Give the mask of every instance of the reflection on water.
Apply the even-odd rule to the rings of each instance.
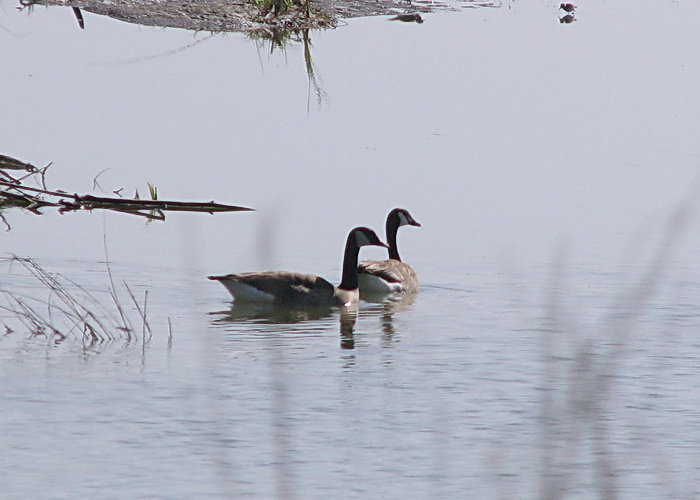
[[[258,29],[246,31],[246,35],[249,39],[254,41],[258,50],[263,49],[271,54],[276,50],[283,50],[290,44],[303,44],[304,63],[308,80],[309,96],[308,109],[311,95],[315,96],[318,105],[321,105],[327,93],[322,89],[318,81],[316,68],[313,60],[311,36],[312,29],[308,27],[289,28],[281,26],[266,26]],[[210,34],[178,48],[152,55],[106,63],[99,63],[98,66],[107,66],[140,63],[178,54],[190,49],[215,36],[215,32],[221,35],[221,31],[217,30]],[[81,29],[85,27],[84,21],[80,8],[72,7]],[[21,5],[30,12],[37,3],[33,0],[27,0]]]
[[[403,294],[370,294],[362,293],[362,299],[371,305],[362,309],[350,308],[341,311],[340,320],[341,348],[346,349],[351,349],[355,348],[354,330],[358,317],[364,318],[378,318],[381,328],[383,345],[389,345],[396,335],[393,319],[395,314],[409,310],[416,301],[417,293]]]
[[[268,45],[268,50],[271,55],[276,49],[285,50],[286,46],[291,43],[303,43],[304,62],[309,86],[309,98],[307,102],[307,111],[309,107],[311,94],[315,95],[318,105],[320,106],[327,94],[319,85],[316,74],[316,68],[313,60],[312,51],[312,46],[310,34],[312,30],[307,28],[295,29],[272,28],[268,29],[255,31],[247,34],[248,38],[255,41],[258,50]]]
[[[242,335],[256,334],[262,331],[266,334],[292,335],[324,330],[337,321],[339,326],[340,348],[353,350],[356,346],[356,329],[359,318],[371,325],[372,320],[379,325],[384,346],[390,344],[396,335],[394,315],[410,310],[416,300],[417,294],[396,294],[394,295],[371,295],[363,296],[365,303],[351,307],[333,308],[322,306],[314,308],[297,308],[272,304],[250,303],[234,303],[230,309],[223,311],[210,312],[212,326],[223,327],[223,328],[241,326],[235,330]],[[374,327],[368,326],[369,331],[374,331]]]
[[[355,343],[354,332],[358,314],[358,307],[353,307],[345,308],[340,311],[340,348],[350,350],[355,348]]]
[[[329,317],[332,311],[331,307],[323,306],[308,308],[298,308],[273,304],[257,303],[247,303],[243,302],[234,304],[228,311],[215,312],[209,313],[217,318],[211,323],[220,325],[223,324],[237,322],[267,323],[276,324],[289,324],[320,320]]]
[[[174,49],[170,49],[153,54],[126,59],[114,59],[107,61],[92,62],[91,64],[98,67],[125,66],[140,63],[144,63],[157,60],[182,53],[193,48],[206,41],[214,39],[217,35],[215,34],[210,34],[197,39],[189,43],[182,45]]]
[[[312,47],[310,33],[313,29],[306,25],[290,27],[283,23],[279,25],[273,24],[259,26],[255,29],[249,29],[243,30],[248,38],[254,41],[258,49],[265,48],[270,54],[278,49],[282,50],[290,44],[301,43],[303,47],[304,60],[309,86],[309,95],[314,94],[319,106],[327,94],[319,85],[311,51]],[[213,27],[207,29],[211,34],[174,50],[170,50],[157,54],[108,64],[127,64],[151,60],[180,53],[195,46],[217,34],[222,34],[229,30],[217,29]],[[138,5],[133,6],[123,5],[124,9],[134,8],[136,13],[122,20],[137,22],[139,16],[147,15],[148,10],[140,11]],[[50,2],[40,2],[33,0],[21,0],[21,9],[27,9],[27,13],[31,13],[34,6],[45,3],[50,5]],[[192,14],[188,11],[181,12],[183,25],[178,27],[199,31],[203,29],[201,25],[187,25],[187,16]],[[81,29],[85,29],[85,23],[80,7],[71,7]],[[93,13],[111,16],[121,19],[113,10],[102,11],[92,9]],[[153,20],[152,25],[165,27],[169,25],[165,18]],[[335,27],[335,23],[327,22],[321,26],[313,26],[316,31],[326,28]],[[211,15],[217,19],[223,13],[216,11]],[[199,23],[201,16],[196,16]]]
[[[106,275],[108,299],[98,298],[100,294],[93,290],[89,290],[69,278],[48,271],[32,259],[14,256],[1,262],[7,266],[6,274],[15,273],[15,267],[32,283],[34,289],[30,295],[19,290],[15,287],[0,286],[0,296],[4,300],[0,304],[0,309],[3,313],[2,323],[8,335],[16,329],[25,330],[30,337],[44,337],[56,346],[69,337],[78,338],[88,347],[123,339],[128,343],[140,340],[144,345],[153,337],[147,314],[148,290],[144,292],[143,299],[137,297],[131,287],[125,281],[121,287],[116,287],[109,264],[106,265]],[[132,305],[136,313],[129,313]],[[37,298],[37,294],[48,298]]]
[[[577,6],[573,4],[569,3],[561,3],[559,9],[560,15],[559,20],[561,24],[571,24],[577,20],[575,16]]]
[[[72,9],[78,23],[78,25],[80,29],[84,29],[85,28],[84,19],[81,12],[80,8],[76,7],[72,7]]]
[[[395,294],[387,295],[362,293],[362,299],[372,304],[374,309],[379,313],[382,334],[382,339],[385,345],[390,344],[394,339],[396,335],[395,325],[393,321],[394,315],[401,312],[410,310],[416,301],[418,293]]]
[[[412,13],[408,13],[400,14],[396,16],[389,19],[390,21],[413,22],[420,24],[422,24],[424,21],[420,14],[416,13]]]

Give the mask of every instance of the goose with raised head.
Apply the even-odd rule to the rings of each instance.
[[[397,232],[400,226],[409,225],[418,227],[422,226],[405,209],[397,208],[389,213],[386,220],[386,236],[388,244],[389,260],[362,260],[358,266],[360,291],[366,293],[418,292],[419,282],[415,271],[407,264],[401,261],[397,247]]]
[[[346,241],[341,282],[337,287],[317,275],[283,271],[252,272],[219,276],[208,276],[209,279],[221,282],[237,301],[246,302],[265,302],[277,305],[302,306],[310,307],[339,305],[346,306],[356,303],[359,299],[358,282],[358,258],[360,247],[370,245],[387,247],[371,229],[364,227],[358,227],[350,231]]]

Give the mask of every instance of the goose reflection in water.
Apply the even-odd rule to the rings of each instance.
[[[343,349],[354,349],[355,345],[354,331],[358,315],[358,307],[352,307],[350,308],[345,308],[340,311],[340,347]]]
[[[250,325],[252,334],[256,331],[255,325],[298,325],[309,324],[309,330],[317,332],[328,328],[336,313],[338,314],[340,343],[341,349],[354,349],[356,345],[355,340],[355,332],[358,319],[379,318],[383,342],[387,344],[393,341],[396,334],[392,315],[410,309],[417,298],[417,294],[397,294],[391,295],[379,294],[374,296],[362,296],[366,304],[340,308],[324,307],[302,308],[260,303],[243,303],[233,304],[230,309],[208,313],[213,317],[211,324],[218,326],[224,326],[228,324]],[[297,328],[292,332],[286,328],[281,333],[303,333]]]
[[[392,341],[396,334],[393,322],[393,318],[394,314],[410,309],[416,300],[418,294],[395,294],[391,295],[381,294],[363,294],[362,299],[372,305],[368,309],[346,308],[340,312],[340,328],[341,348],[346,349],[354,349],[355,345],[355,327],[358,317],[380,317],[383,343],[388,344]]]
[[[242,303],[234,304],[229,310],[209,313],[213,315],[221,316],[213,322],[217,323],[250,322],[260,323],[279,324],[292,324],[319,320],[330,317],[334,309],[328,306],[306,307],[302,308],[263,303]]]

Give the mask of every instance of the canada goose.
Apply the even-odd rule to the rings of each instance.
[[[559,9],[569,13],[573,13],[577,7],[577,6],[571,3],[561,3]]]
[[[388,214],[386,222],[386,236],[388,245],[389,260],[362,260],[358,266],[360,291],[370,293],[415,292],[419,289],[418,279],[414,270],[407,264],[401,261],[397,247],[397,234],[398,228],[404,225],[421,226],[405,209],[396,208]]]
[[[248,302],[265,302],[277,305],[306,306],[321,306],[340,305],[347,306],[357,302],[359,297],[358,286],[358,256],[360,247],[370,245],[387,247],[378,237],[374,231],[365,227],[356,227],[348,235],[344,253],[342,277],[340,285],[336,287],[326,280],[315,275],[283,271],[254,272],[219,276],[209,276],[208,279],[220,281],[237,301]]]

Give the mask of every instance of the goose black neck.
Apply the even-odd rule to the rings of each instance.
[[[348,236],[345,249],[341,282],[338,288],[346,290],[354,290],[359,287],[357,266],[358,266],[359,247],[357,244],[355,233],[351,232]]]
[[[401,261],[398,251],[397,244],[397,233],[400,226],[399,218],[396,214],[392,214],[391,216],[387,218],[386,225],[386,234],[388,247],[389,258],[394,260]]]

